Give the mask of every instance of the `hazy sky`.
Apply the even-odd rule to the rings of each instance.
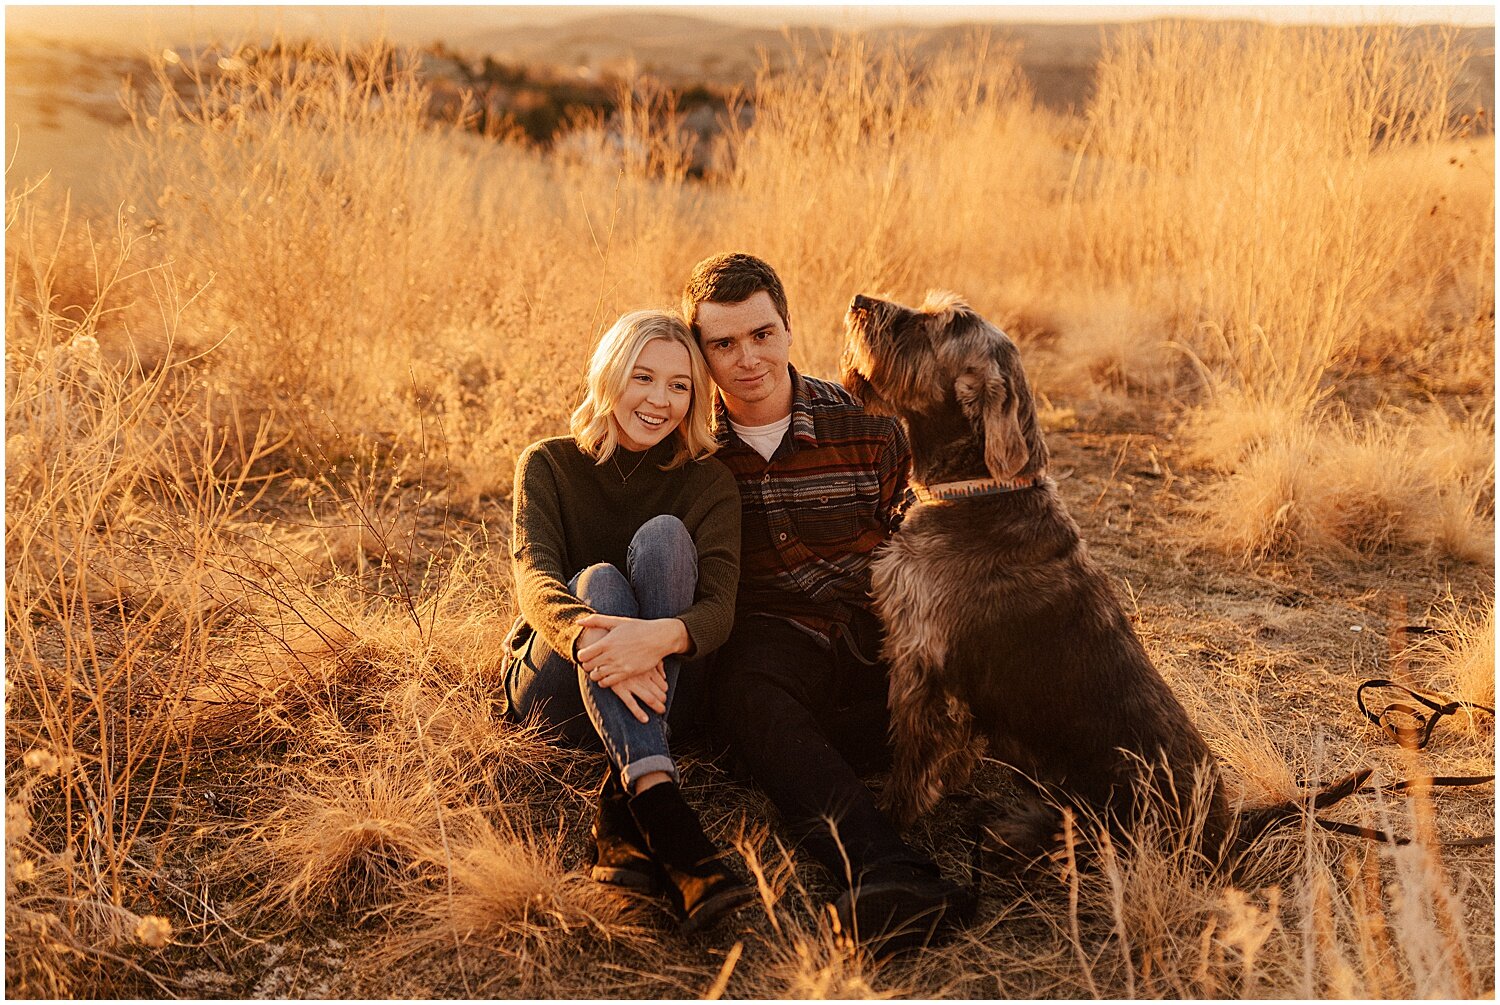
[[[854,20],[864,19],[932,23],[984,20],[1051,23],[1072,21],[1089,22],[1114,21],[1170,15],[1209,18],[1252,18],[1281,22],[1370,22],[1494,24],[1495,7],[1488,5],[1282,5],[1248,4],[1199,5],[1131,4],[1102,5],[1065,2],[1047,5],[939,4],[886,3],[878,2],[863,5],[835,4],[808,5],[800,7],[759,7],[735,4],[703,9],[722,19],[758,21],[768,14],[791,21],[801,15],[802,20],[848,17]],[[668,2],[665,6],[695,6]]]
[[[255,36],[277,30],[300,35],[366,37],[381,31],[399,42],[423,42],[516,24],[563,21],[609,11],[667,9],[727,21],[759,25],[818,24],[853,28],[886,21],[931,25],[964,21],[1103,22],[1155,17],[1167,14],[1211,18],[1231,17],[1300,22],[1450,22],[1466,24],[1494,24],[1493,6],[1337,5],[1225,5],[1203,6],[1062,4],[1042,5],[929,5],[906,3],[775,5],[673,3],[645,5],[375,6],[241,6],[202,4],[143,6],[52,6],[13,4],[6,7],[6,27],[52,38],[129,40],[138,43],[185,40],[199,35]]]

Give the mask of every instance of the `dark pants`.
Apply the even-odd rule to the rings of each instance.
[[[863,615],[827,649],[803,631],[782,620],[752,615],[738,622],[727,643],[716,653],[712,675],[716,730],[728,742],[731,757],[772,800],[799,846],[818,860],[839,883],[849,883],[871,867],[899,862],[925,863],[925,858],[908,847],[876,805],[874,796],[860,777],[889,764],[886,666],[878,662],[880,628],[873,615]]]

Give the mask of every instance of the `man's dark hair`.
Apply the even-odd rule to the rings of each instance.
[[[779,277],[769,264],[751,255],[740,253],[725,253],[706,258],[695,266],[683,290],[682,299],[683,314],[696,338],[702,338],[697,319],[699,305],[706,302],[733,304],[743,301],[761,291],[767,292],[784,324],[790,327],[787,297]]]

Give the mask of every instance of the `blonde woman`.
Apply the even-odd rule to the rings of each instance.
[[[571,416],[572,436],[542,440],[527,449],[517,464],[514,493],[513,564],[519,615],[507,649],[507,716],[513,721],[542,721],[574,745],[604,749],[608,763],[594,826],[595,880],[643,890],[665,887],[687,931],[704,928],[749,901],[753,892],[731,874],[678,789],[678,772],[668,747],[668,717],[681,676],[726,639],[732,626],[739,567],[740,499],[735,479],[712,454],[712,387],[697,344],[679,316],[654,310],[626,313],[604,334],[590,361],[584,401]]]

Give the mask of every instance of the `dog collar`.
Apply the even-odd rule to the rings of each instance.
[[[998,495],[1033,487],[1038,483],[1035,477],[1003,481],[992,479],[978,479],[937,484],[929,486],[913,483],[911,487],[919,502],[929,503],[992,495]]]

